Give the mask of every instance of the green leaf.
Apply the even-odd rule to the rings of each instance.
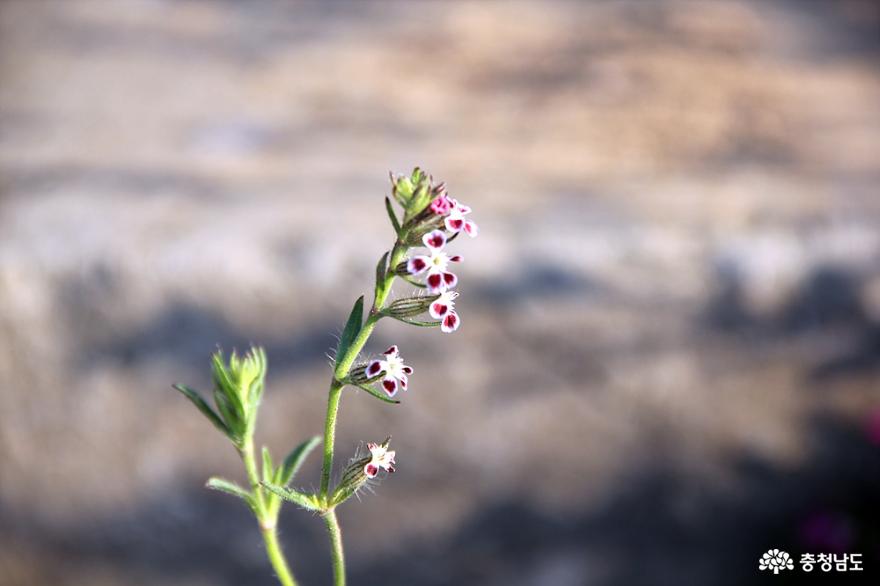
[[[181,393],[185,396],[210,420],[213,425],[227,436],[231,438],[232,434],[227,426],[208,404],[199,394],[198,392],[182,384],[173,384],[173,388]]]
[[[276,472],[275,479],[275,483],[282,486],[286,486],[291,481],[298,471],[309,454],[321,443],[321,436],[313,436],[300,444],[289,453],[282,464]]]
[[[360,389],[365,391],[371,395],[379,399],[384,402],[392,404],[398,404],[401,402],[398,400],[392,399],[388,397],[381,392],[370,386],[365,384],[351,383],[355,386]]]
[[[385,282],[388,270],[388,259],[390,252],[386,251],[380,259],[376,267],[376,279],[374,292],[374,296],[377,300],[385,286]]]
[[[337,364],[341,363],[345,357],[350,347],[360,332],[363,322],[363,314],[364,296],[360,296],[355,303],[352,309],[342,333],[337,349],[336,356]]]
[[[423,283],[421,283],[413,279],[411,276],[407,275],[400,275],[401,278],[408,283],[419,288],[426,288],[427,286]]]
[[[206,487],[210,489],[220,491],[245,500],[249,506],[253,506],[253,501],[250,493],[235,483],[218,477],[212,477],[206,482]]]
[[[400,225],[393,208],[391,202],[390,198],[386,196],[385,201],[386,210],[393,227],[396,235],[400,235]]]
[[[275,473],[269,449],[267,446],[262,446],[262,477],[263,481],[268,482],[274,478]]]
[[[266,490],[278,496],[287,501],[292,502],[305,509],[317,512],[323,510],[315,495],[305,494],[292,489],[276,485],[269,483],[263,482],[262,485]]]

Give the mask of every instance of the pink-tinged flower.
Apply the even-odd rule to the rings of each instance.
[[[443,194],[433,200],[430,205],[430,208],[433,213],[437,215],[444,216],[448,215],[454,207],[452,200],[445,194]]]
[[[364,473],[369,478],[374,478],[378,473],[381,468],[392,474],[395,470],[394,466],[395,462],[395,451],[391,450],[387,450],[387,446],[374,443],[368,443],[367,446],[371,454],[371,459],[364,467]]]
[[[472,211],[470,207],[460,203],[456,199],[451,199],[453,206],[445,220],[445,225],[448,230],[453,233],[457,233],[463,230],[472,238],[478,236],[478,228],[477,224],[470,220],[465,219],[464,216]]]
[[[367,367],[366,372],[367,376],[371,378],[384,371],[385,375],[381,384],[386,393],[391,397],[395,395],[399,387],[406,391],[408,387],[408,375],[413,374],[413,369],[403,363],[398,347],[396,345],[389,347],[383,354],[385,358],[371,361]]]
[[[427,289],[432,294],[438,294],[456,286],[458,280],[456,275],[447,271],[449,262],[459,262],[463,259],[460,255],[448,256],[443,250],[447,241],[446,235],[440,230],[435,230],[423,236],[423,242],[430,252],[428,256],[423,255],[415,256],[407,261],[407,272],[411,275],[416,275],[428,270],[426,281]]]
[[[429,313],[433,318],[441,320],[441,331],[445,333],[451,333],[458,329],[460,325],[460,319],[458,315],[454,310],[454,300],[458,297],[458,293],[454,291],[444,291],[429,307]]]

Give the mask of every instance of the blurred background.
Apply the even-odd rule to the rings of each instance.
[[[202,488],[209,475],[242,478],[234,450],[169,384],[182,381],[207,391],[209,353],[258,342],[268,348],[270,372],[258,438],[279,455],[322,427],[330,350],[355,297],[370,290],[374,264],[393,239],[382,205],[389,174],[422,165],[469,206],[483,233],[452,247],[467,257],[460,274],[462,329],[453,336],[384,322],[368,348],[373,354],[396,342],[416,373],[402,405],[392,408],[362,394],[344,397],[337,447],[343,460],[362,442],[393,435],[400,470],[376,492],[341,509],[352,584],[561,586],[722,585],[865,581],[880,564],[880,9],[874,1],[320,2],[6,1],[0,4],[0,580],[2,586],[268,586],[274,583],[252,517],[237,501]],[[329,554],[321,521],[291,507],[282,517],[283,545],[303,585],[330,583]],[[867,573],[761,575],[756,560],[770,546],[800,553],[863,553]],[[297,484],[316,486],[320,458],[311,458]]]

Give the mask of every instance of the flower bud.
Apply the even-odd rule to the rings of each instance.
[[[263,348],[255,347],[241,358],[234,350],[226,364],[221,350],[212,355],[212,376],[214,384],[214,399],[220,415],[230,432],[230,437],[240,448],[245,438],[253,428],[257,411],[263,393],[267,362]]]

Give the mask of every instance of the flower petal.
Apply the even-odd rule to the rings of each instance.
[[[446,245],[446,237],[443,231],[439,230],[435,230],[423,236],[423,241],[426,247],[432,250],[440,250]]]
[[[448,272],[443,272],[443,281],[446,288],[452,288],[456,286],[458,279],[456,275],[452,273]]]
[[[459,216],[450,216],[445,219],[445,225],[447,229],[451,232],[456,233],[462,230],[465,225],[465,220]]]
[[[412,258],[407,261],[406,270],[411,275],[415,275],[419,274],[427,269],[429,264],[429,257],[421,255]]]
[[[387,377],[382,380],[382,386],[386,393],[389,397],[393,397],[396,393],[398,389],[398,385],[397,380],[392,377]]]
[[[444,317],[450,310],[450,306],[446,303],[438,300],[432,303],[429,307],[429,312],[430,316],[436,319],[440,319]]]
[[[395,357],[399,356],[399,349],[396,345],[392,345],[382,353],[385,354],[383,355]]]
[[[461,255],[454,255],[447,259],[451,262],[462,262],[463,258]]]
[[[405,391],[407,390],[408,386],[408,378],[405,374],[401,374],[397,379],[400,384],[400,387]]]
[[[379,468],[371,462],[365,465],[364,470],[365,475],[369,478],[374,478],[378,473]]]
[[[401,370],[406,374],[409,375],[413,374],[413,372],[414,372],[412,367],[405,365],[404,365]]]
[[[445,333],[450,333],[455,331],[459,328],[460,324],[460,320],[457,313],[454,311],[450,311],[441,322],[441,331]]]
[[[427,276],[426,283],[427,287],[430,293],[435,294],[443,291],[445,288],[443,281],[443,276],[439,273],[432,273]]]
[[[467,234],[472,238],[477,237],[479,230],[477,224],[471,221],[466,221],[464,224],[464,229]]]
[[[378,375],[383,369],[383,361],[377,360],[372,360],[369,364],[366,370],[366,374],[370,377]]]

